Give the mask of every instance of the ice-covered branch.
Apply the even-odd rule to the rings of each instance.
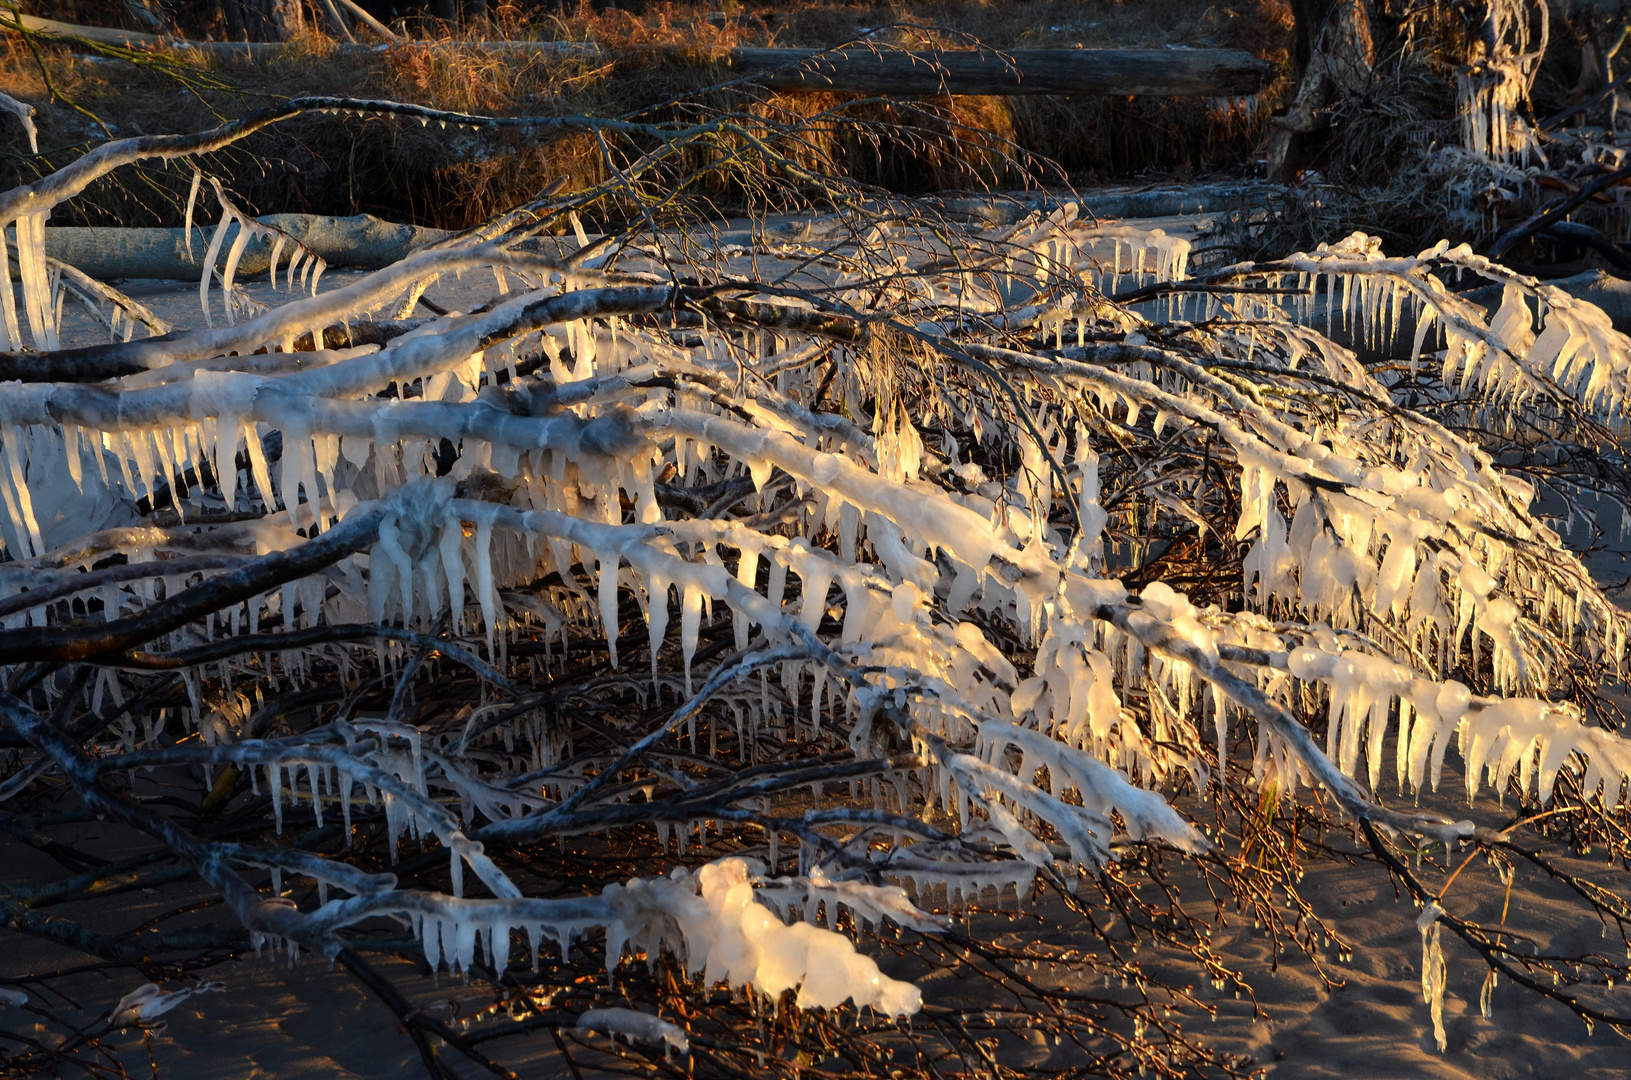
[[[139,613],[96,627],[33,627],[0,631],[0,663],[14,664],[23,661],[67,661],[113,655],[141,645],[190,622],[317,571],[373,543],[388,508],[382,504],[360,508],[333,529],[288,551],[279,551],[248,562],[196,585]]]
[[[1125,604],[1102,604],[1091,612],[1092,616],[1110,623],[1147,648],[1185,662],[1201,678],[1215,686],[1256,719],[1268,735],[1290,751],[1322,787],[1326,788],[1353,818],[1373,822],[1409,835],[1434,837],[1447,843],[1474,835],[1477,829],[1472,821],[1453,821],[1433,814],[1410,814],[1388,809],[1373,801],[1318,748],[1310,731],[1278,703],[1269,698],[1258,685],[1228,670],[1217,656],[1193,640],[1144,611]]]
[[[197,839],[152,810],[106,792],[98,782],[96,764],[66,736],[11,695],[0,695],[0,712],[8,726],[49,756],[65,775],[76,794],[92,811],[125,823],[156,838],[179,857],[190,863],[202,878],[221,895],[243,925],[251,931],[281,936],[327,951],[340,947],[326,935],[307,933],[302,917],[290,907],[263,899],[237,873],[225,865],[221,853],[211,845]]]

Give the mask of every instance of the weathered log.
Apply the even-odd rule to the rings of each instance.
[[[1597,269],[1570,277],[1550,281],[1546,283],[1560,288],[1572,296],[1589,302],[1603,310],[1609,317],[1615,328],[1623,333],[1631,334],[1631,282]]]
[[[195,227],[190,257],[182,228],[144,228],[48,227],[45,231],[45,253],[98,279],[139,278],[197,279],[202,274],[201,257],[208,248],[216,226]],[[290,235],[332,265],[378,269],[406,257],[413,249],[451,234],[436,229],[386,222],[367,214],[339,218],[299,214],[273,214],[257,219]],[[246,246],[236,269],[241,278],[267,270],[272,243],[257,237]],[[234,223],[221,247],[226,251],[238,229]],[[286,244],[279,265],[293,254]]]
[[[115,28],[84,26],[18,13],[15,17],[19,20],[24,29],[46,35],[77,37],[102,44],[117,46],[158,45],[166,40],[158,35]]]
[[[1234,96],[1255,94],[1266,86],[1272,74],[1269,64],[1240,49],[1033,49],[1003,53],[989,50],[906,51],[862,46],[827,52],[811,49],[737,48],[724,51],[719,58],[732,72],[768,88],[783,91],[835,91],[884,96],[1085,94],[1089,95]],[[191,42],[128,31],[78,26],[23,15],[24,27],[47,34],[76,36],[110,44],[195,49],[221,55],[242,55],[252,60],[288,48],[280,42]],[[601,54],[604,50],[595,43],[551,41],[458,42],[456,47],[508,51]],[[340,52],[378,52],[376,45],[338,45]],[[653,47],[653,57],[674,50]]]
[[[1091,192],[1065,197],[1032,192],[1001,196],[948,198],[937,203],[946,212],[995,225],[1014,223],[1030,213],[1054,208],[1064,202],[1077,202],[1087,217],[1129,219],[1201,213],[1236,206],[1263,206],[1286,189],[1274,185],[1232,182],[1168,188]],[[182,228],[105,227],[46,227],[46,254],[102,281],[121,278],[197,279],[202,271],[200,259],[213,237],[214,226],[195,227],[191,256],[187,252]],[[419,247],[452,234],[440,230],[387,222],[369,215],[337,217],[297,214],[264,215],[256,220],[283,230],[333,265],[377,269],[390,265]],[[236,272],[241,279],[267,270],[271,244],[263,239],[252,239],[241,256]],[[234,225],[221,246],[226,251],[237,231]],[[797,227],[809,220],[800,217],[785,224]],[[279,263],[292,254],[286,246]],[[750,242],[746,233],[734,242]]]
[[[1202,214],[1244,208],[1264,208],[1287,194],[1286,186],[1248,181],[1232,181],[1165,187],[1091,189],[1067,195],[1042,191],[1004,193],[986,196],[955,196],[928,199],[930,205],[946,213],[994,226],[1015,224],[1031,213],[1048,212],[1071,202],[1077,205],[1083,218],[1132,220]]]
[[[729,51],[729,67],[768,88],[786,91],[834,91],[889,95],[1020,95],[1053,94],[1189,96],[1253,95],[1266,85],[1270,66],[1245,51],[1213,49],[1049,49],[1043,50],[914,52],[858,48],[822,53],[817,50],[737,48]]]

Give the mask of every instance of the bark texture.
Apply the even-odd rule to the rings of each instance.
[[[1366,0],[1292,0],[1295,26],[1293,55],[1299,90],[1287,114],[1271,120],[1266,149],[1268,178],[1279,183],[1295,178],[1306,158],[1310,137],[1329,127],[1329,107],[1344,97],[1361,96],[1369,90],[1376,54]]]

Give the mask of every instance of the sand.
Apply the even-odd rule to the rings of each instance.
[[[1340,984],[1327,990],[1308,959],[1293,951],[1276,958],[1265,934],[1229,910],[1215,932],[1214,945],[1254,988],[1258,1005],[1199,979],[1193,963],[1172,954],[1139,955],[1152,972],[1189,985],[1219,1010],[1215,1021],[1191,1009],[1181,1023],[1199,1042],[1254,1059],[1271,1077],[1481,1080],[1569,1077],[1573,1080],[1607,1080],[1627,1075],[1631,1045],[1605,1028],[1592,1034],[1566,1009],[1504,982],[1493,993],[1489,1018],[1480,1015],[1479,998],[1487,967],[1458,943],[1447,941],[1446,1051],[1437,1051],[1420,987],[1421,942],[1415,909],[1373,866],[1311,862],[1304,894],[1354,950],[1347,963],[1324,949],[1327,973]],[[195,996],[167,1016],[168,1028],[149,1045],[134,1032],[110,1040],[133,1075],[147,1071],[149,1048],[163,1078],[181,1079],[322,1077],[385,1080],[420,1074],[416,1052],[390,1013],[344,972],[310,957],[291,965],[270,953],[196,972],[227,984],[224,993]],[[1519,868],[1514,881],[1507,927],[1529,934],[1543,951],[1616,953],[1616,945],[1537,873]],[[48,908],[51,913],[106,931],[122,930],[210,893],[195,883]],[[1054,946],[1092,946],[1057,900],[1042,895],[1026,906],[1045,922],[976,916],[969,929],[990,939],[1028,933]],[[42,996],[63,1016],[88,1023],[145,979],[127,969],[71,976],[52,984],[82,1008]],[[86,955],[0,929],[0,980],[91,963]],[[1499,922],[1505,892],[1493,871],[1479,862],[1462,873],[1443,905],[1455,915]],[[438,987],[400,960],[380,956],[377,961],[419,1007],[470,1010],[481,995],[444,976]],[[51,835],[95,854],[149,851],[145,838],[116,826],[94,823],[52,827]],[[525,1077],[569,1076],[547,1033],[505,1041],[500,1058]],[[10,837],[2,837],[0,859],[9,886],[55,880],[64,874],[48,857]],[[977,1009],[990,1003],[985,983],[959,979],[954,968],[917,980],[929,1004]],[[1012,1066],[1051,1070],[1074,1065],[1073,1049],[1007,1040],[1002,1059]],[[1565,860],[1572,869],[1625,883],[1625,872],[1589,858]],[[0,1029],[34,1034],[33,1018],[4,1009]],[[1440,803],[1446,811],[1465,806],[1456,777],[1448,776]],[[1599,1003],[1631,1011],[1631,987],[1598,994]],[[218,906],[166,924],[173,927],[225,919]],[[1490,824],[1506,821],[1486,796],[1474,816]],[[1211,909],[1199,885],[1185,883],[1199,913]],[[886,971],[913,975],[886,958]]]

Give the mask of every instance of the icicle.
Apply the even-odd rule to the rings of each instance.
[[[1440,924],[1437,919],[1445,912],[1435,901],[1429,901],[1416,922],[1422,938],[1421,982],[1424,1001],[1429,1005],[1436,1044],[1440,1053],[1446,1051],[1447,1039],[1443,1019],[1443,997],[1446,986],[1447,974],[1440,938]]]
[[[271,797],[274,812],[275,830],[277,834],[282,835],[282,789],[281,766],[274,764],[266,765],[268,787]]]
[[[235,325],[235,305],[233,301],[234,278],[238,264],[244,251],[255,233],[247,219],[240,219],[239,229],[229,249],[221,277],[221,289],[226,317],[229,325]]]
[[[617,551],[605,551],[597,553],[598,569],[598,590],[599,612],[608,647],[610,665],[614,671],[618,665],[617,643],[619,630],[618,615],[617,585],[620,557]]]
[[[268,275],[268,282],[272,289],[276,290],[276,276],[278,259],[285,242],[285,235],[278,231],[271,231],[273,245],[269,256]]]
[[[688,698],[693,694],[691,666],[698,641],[704,592],[687,581],[683,589],[681,607],[681,641],[686,694]]]
[[[223,203],[222,216],[215,229],[205,253],[199,287],[199,299],[206,326],[213,327],[207,298],[216,260],[223,245],[228,227],[235,220],[228,204]]]
[[[24,474],[25,453],[27,444],[22,432],[17,426],[7,424],[0,428],[0,444],[6,460],[11,488],[8,494],[7,503],[15,522],[26,531],[27,538],[32,545],[32,554],[41,554],[46,550],[35,515],[31,495]],[[11,503],[12,497],[16,500],[14,509]]]
[[[195,168],[190,184],[184,214],[184,238],[186,254],[190,260],[193,256],[192,245],[192,236],[194,216],[194,212],[200,188],[202,177],[201,171]]]
[[[50,213],[46,211],[19,217],[15,224],[17,243],[17,258],[23,294],[24,308],[36,348],[42,351],[55,351],[58,347],[56,320],[54,316],[51,282],[44,251],[44,222]]]
[[[492,565],[492,523],[490,518],[484,517],[478,521],[473,545],[476,564],[476,590],[485,625],[486,639],[489,655],[495,655],[495,637],[500,607]]]
[[[334,785],[338,791],[340,799],[345,838],[345,845],[349,848],[352,842],[352,790],[353,782],[350,776],[336,768],[334,780]]]
[[[14,290],[9,271],[9,247],[4,223],[0,221],[0,313],[4,320],[0,324],[0,333],[4,333],[6,349],[13,351],[22,349],[24,345],[21,334],[16,311]]]
[[[275,509],[276,503],[274,489],[271,481],[269,465],[256,422],[250,422],[243,427],[246,449],[250,462],[250,472],[262,499],[269,512]]]
[[[83,494],[84,490],[81,431],[76,425],[62,424],[62,432],[64,457],[70,476],[78,490]]]
[[[316,766],[307,764],[308,782],[310,787],[316,826],[321,828],[323,824],[322,800],[319,790],[319,773]]]
[[[448,608],[454,633],[461,633],[463,628],[465,568],[463,558],[463,523],[453,514],[443,527],[438,549],[447,588]]]

